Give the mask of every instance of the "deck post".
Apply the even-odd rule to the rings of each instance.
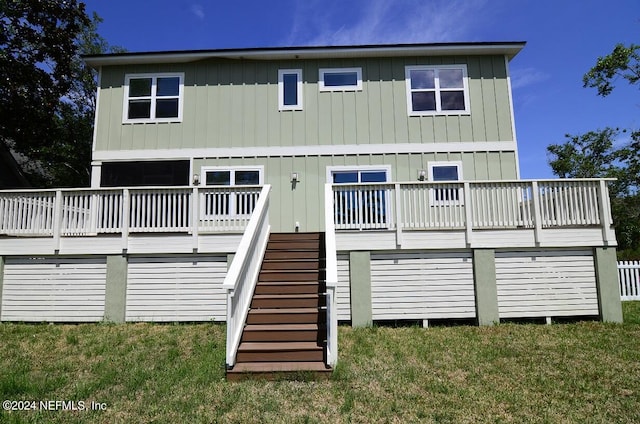
[[[616,249],[611,247],[596,247],[594,254],[596,273],[596,279],[599,309],[601,318],[603,322],[614,322],[619,323],[623,322],[620,291],[618,281],[618,276],[616,254]]]
[[[352,251],[350,254],[350,267],[351,315],[352,327],[364,327],[372,325],[371,281],[370,251]]]
[[[116,323],[124,323],[126,316],[126,293],[128,266],[127,256],[122,255],[111,255],[107,257],[106,283],[104,320]]]
[[[476,302],[476,310],[478,325],[483,326],[490,326],[499,323],[499,313],[497,295],[495,257],[495,251],[492,249],[473,249],[473,256],[474,285]]]
[[[534,229],[534,239],[537,246],[539,246],[541,241],[541,233],[543,225],[542,220],[542,216],[540,202],[540,193],[537,181],[532,181],[532,195],[534,214],[534,223],[533,221]]]
[[[395,193],[395,210],[396,240],[396,244],[398,248],[402,248],[403,241],[402,234],[402,227],[403,223],[402,216],[402,208],[401,189],[401,185],[397,182],[394,187]]]
[[[130,223],[130,216],[131,212],[130,203],[131,199],[129,189],[123,189],[122,196],[122,226],[121,230],[122,238],[122,248],[125,252],[128,248],[128,242]]]
[[[0,320],[1,322],[2,310],[3,289],[4,271],[5,256],[0,256]]]
[[[199,219],[200,215],[199,210],[199,191],[197,186],[194,186],[192,190],[191,204],[192,206],[192,214],[191,218],[192,222],[192,248],[194,253],[197,252],[199,240],[198,241]]]
[[[463,186],[464,194],[465,224],[465,228],[466,242],[468,247],[472,246],[473,240],[473,215],[471,199],[471,191],[469,182],[464,182]]]
[[[63,199],[61,190],[56,190],[55,202],[54,204],[53,229],[53,233],[54,251],[58,252],[60,249],[60,242],[62,229],[62,225]]]
[[[609,243],[609,231],[611,219],[611,212],[609,208],[610,202],[607,184],[606,180],[601,179],[599,182],[598,191],[598,212],[599,212],[602,230],[602,236],[605,243],[607,246]]]

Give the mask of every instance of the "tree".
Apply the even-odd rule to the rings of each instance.
[[[637,83],[640,79],[640,45],[636,45],[632,44],[626,47],[622,44],[617,44],[612,52],[608,55],[597,59],[596,65],[587,72],[583,77],[583,87],[597,88],[599,95],[604,97],[610,94],[614,88],[613,84],[618,76],[627,80],[631,84]]]
[[[83,4],[73,0],[0,0],[0,117],[0,140],[17,152],[29,158],[24,164],[25,170],[32,183],[37,186],[69,186],[88,185],[90,178],[90,165],[96,86],[96,76],[94,71],[86,67],[81,58],[81,54],[95,54],[122,50],[111,48],[96,30],[101,20],[95,13],[91,19],[86,13]]]
[[[616,178],[609,187],[612,209],[612,214],[615,226],[619,249],[632,251],[640,248],[640,195],[638,191],[640,184],[640,131],[632,132],[629,141],[620,146],[616,142],[622,134],[627,134],[626,130],[606,128],[602,130],[593,131],[580,135],[565,135],[566,141],[562,144],[553,144],[547,147],[549,155],[549,162],[554,174],[562,178]]]
[[[78,4],[74,1],[0,0],[0,22],[2,26],[0,33],[0,114],[3,118],[0,122],[0,137],[3,141],[12,143],[15,150],[31,156],[48,141],[55,126],[55,114],[58,110],[59,99],[68,92],[73,83],[72,62],[77,50],[75,40],[90,20],[85,13],[83,4]]]
[[[32,178],[41,178],[44,185],[67,186],[84,186],[90,184],[91,168],[91,154],[94,120],[96,105],[97,73],[86,65],[81,56],[124,51],[123,48],[111,46],[98,34],[97,29],[102,20],[98,15],[94,13],[91,20],[77,37],[77,54],[73,57],[71,68],[73,78],[71,87],[61,99],[55,119],[55,138],[40,150],[40,158],[41,168],[46,170],[46,174],[38,173],[32,174]]]
[[[640,259],[640,131],[605,128],[604,130],[592,131],[582,135],[566,135],[566,143],[547,146],[549,163],[555,175],[565,178],[596,177],[609,177],[617,179],[610,184],[610,190],[612,210],[619,250],[619,257]],[[640,82],[640,45],[631,44],[627,47],[622,44],[617,44],[609,55],[598,58],[595,65],[583,77],[584,87],[598,88],[598,95],[605,97],[611,93],[618,78],[622,77],[632,85]],[[621,134],[629,134],[629,139],[625,142],[620,141]]]

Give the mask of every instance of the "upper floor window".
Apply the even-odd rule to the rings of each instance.
[[[321,68],[319,71],[319,91],[362,91],[362,72],[361,68]]]
[[[408,111],[411,116],[458,114],[469,114],[469,107],[467,73],[467,65],[458,65],[422,66],[406,66],[406,82]]]
[[[303,110],[302,97],[302,69],[289,69],[287,70],[278,70],[278,90],[279,110]]]
[[[129,74],[125,75],[123,122],[127,123],[148,122],[180,122],[182,118],[182,110],[184,79],[184,73],[162,73],[160,74]]]

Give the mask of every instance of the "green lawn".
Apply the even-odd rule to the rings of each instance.
[[[398,328],[377,327],[365,329],[340,328],[340,363],[330,381],[248,381],[228,384],[224,377],[225,326],[218,324],[172,325],[137,324],[57,325],[0,324],[0,391],[2,400],[27,401],[82,401],[87,409],[92,401],[106,404],[105,411],[65,411],[60,403],[57,411],[0,411],[0,422],[183,423],[240,422],[324,423],[421,422],[463,423],[488,422],[546,422],[607,423],[640,422],[640,302],[624,302],[625,324],[617,325],[594,322],[546,325],[507,324],[489,328],[472,327]]]

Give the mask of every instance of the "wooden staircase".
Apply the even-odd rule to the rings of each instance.
[[[325,365],[326,324],[324,260],[324,241],[322,233],[271,233],[269,239],[264,258],[237,354],[235,367],[227,371],[227,379],[234,380],[255,376],[266,378],[285,378],[290,375],[311,374],[318,376],[330,376],[331,368]]]

